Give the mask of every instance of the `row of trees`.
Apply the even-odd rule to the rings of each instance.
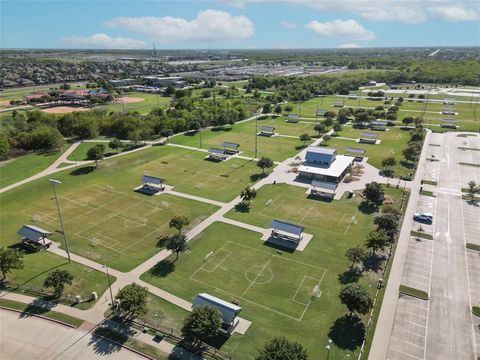
[[[191,97],[182,97],[174,102],[174,107],[167,110],[157,108],[152,110],[149,115],[141,115],[135,112],[128,113],[106,112],[102,110],[95,110],[83,112],[75,112],[61,116],[34,111],[25,114],[13,111],[11,115],[2,119],[2,133],[0,137],[0,158],[6,158],[15,150],[40,151],[56,149],[60,148],[64,142],[63,138],[91,139],[102,135],[136,142],[143,141],[160,136],[170,136],[175,133],[191,130],[195,131],[203,127],[233,125],[236,121],[243,120],[249,113],[246,106],[240,99],[230,100],[206,100],[199,107]]]

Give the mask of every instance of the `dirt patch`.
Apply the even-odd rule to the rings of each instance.
[[[10,106],[10,100],[0,100],[0,107],[6,107]]]
[[[92,110],[88,108],[78,107],[62,106],[58,106],[60,107],[55,107],[43,109],[40,111],[47,113],[66,113],[82,111],[85,111]]]
[[[122,103],[135,103],[144,102],[145,100],[144,98],[134,97],[122,97],[117,99],[117,102]]]

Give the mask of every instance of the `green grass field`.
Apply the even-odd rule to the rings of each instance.
[[[34,153],[0,163],[0,188],[10,185],[16,182],[32,176],[48,167],[60,156],[64,149],[61,151],[57,151],[45,153]]]
[[[227,161],[219,162],[214,162],[206,160],[207,153],[174,147],[167,146],[160,149],[155,149],[158,155],[157,159],[153,159],[147,163],[137,166],[132,169],[140,174],[145,173],[162,177],[166,179],[168,185],[174,186],[174,190],[198,196],[220,201],[228,202],[234,198],[248,185],[256,181],[261,173],[261,169],[256,166],[256,162],[237,158],[232,158]]]
[[[336,148],[339,154],[345,154],[345,147],[361,148],[366,150],[365,157],[368,157],[368,163],[380,170],[382,169],[382,160],[387,157],[394,156],[398,163],[392,169],[396,177],[403,176],[407,176],[412,170],[404,165],[411,166],[406,163],[402,163],[403,157],[402,153],[403,149],[407,147],[410,136],[410,130],[403,130],[398,127],[389,127],[387,131],[373,131],[378,134],[378,139],[381,140],[380,144],[371,144],[359,143],[355,141],[346,139],[341,139],[334,137],[327,143],[327,147]],[[337,133],[339,137],[344,137],[354,139],[359,138],[361,132],[373,132],[370,130],[355,129],[350,126],[343,126],[342,131]]]
[[[243,156],[254,157],[255,153],[255,143],[257,140],[258,152],[258,157],[264,156],[269,157],[276,161],[282,161],[297,154],[302,143],[299,139],[295,138],[277,136],[271,137],[256,136],[255,121],[249,121],[243,123],[234,125],[231,130],[219,130],[207,129],[202,131],[202,136],[203,148],[216,147],[221,147],[224,141],[235,142],[240,144],[240,150]],[[170,142],[193,147],[200,147],[200,133],[181,135],[172,138]],[[260,131],[260,126],[267,125],[272,122],[277,122],[291,129],[289,135],[298,131],[304,124],[287,124],[281,120],[275,120],[270,119],[258,121],[258,131]],[[303,132],[300,130],[298,136]]]
[[[416,99],[409,99],[405,97],[403,102],[398,111],[398,122],[408,116],[416,117],[423,116],[426,127],[434,123],[432,128],[438,131],[452,131],[447,129],[436,126],[442,124],[442,118],[449,118],[457,119],[460,130],[473,131],[478,131],[480,126],[480,113],[476,112],[479,119],[475,120],[475,104],[457,102],[454,106],[449,106],[445,105],[441,102],[427,102],[426,107],[423,101]],[[299,114],[303,117],[315,118],[316,109],[338,112],[340,108],[332,106],[335,101],[339,100],[344,101],[345,107],[362,108],[368,108],[372,109],[378,106],[382,106],[386,109],[391,105],[385,105],[383,100],[381,101],[369,100],[365,98],[353,99],[349,99],[346,97],[332,95],[324,98],[317,97],[301,103],[293,103],[293,114]],[[453,107],[458,113],[458,115],[452,116],[442,115],[441,112],[444,107]],[[403,96],[406,94],[387,94],[392,97],[398,95]],[[323,116],[319,116],[318,119],[323,119]]]
[[[298,341],[305,345],[311,358],[322,358],[325,349],[317,344],[326,344],[329,337],[335,339],[331,359],[345,359],[349,354],[352,358],[358,354],[363,327],[352,328],[345,324],[345,309],[338,299],[338,293],[342,285],[339,281],[346,282],[345,273],[349,265],[343,254],[350,246],[362,244],[368,231],[372,228],[373,214],[360,205],[362,198],[345,199],[329,203],[307,199],[304,188],[285,185],[269,185],[261,188],[248,213],[230,211],[228,217],[254,225],[268,228],[273,218],[303,224],[306,228],[304,232],[315,235],[303,252],[282,251],[261,241],[261,234],[217,221],[194,239],[189,246],[191,252],[182,254],[177,262],[172,262],[174,258],[158,264],[141,278],[191,302],[199,292],[206,292],[228,301],[237,300],[244,309],[240,316],[252,321],[252,326],[244,336],[232,335],[220,350],[238,359],[252,359],[267,339],[287,334],[289,339]],[[389,200],[397,202],[401,192],[390,187],[387,192]],[[375,284],[375,275],[370,273],[359,280],[367,286]],[[311,295],[316,284],[320,285],[321,295],[318,299]]]
[[[75,161],[79,161],[88,160],[87,157],[87,153],[90,148],[98,144],[103,144],[106,148],[105,153],[112,153],[114,154],[118,152],[114,149],[111,149],[108,142],[82,142],[67,158],[68,160]]]
[[[140,92],[132,92],[121,95],[127,97],[142,98],[146,101],[135,103],[127,103],[123,106],[121,102],[117,103],[97,106],[96,108],[101,109],[108,111],[114,111],[123,112],[136,111],[142,114],[148,114],[153,108],[160,107],[162,108],[167,106],[171,102],[171,98],[155,94],[151,94]]]

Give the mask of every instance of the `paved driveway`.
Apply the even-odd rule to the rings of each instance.
[[[35,317],[20,317],[19,313],[4,310],[0,310],[0,360],[35,360],[39,359],[78,360],[83,359],[136,360],[145,358],[100,338],[94,337],[82,331],[64,326],[53,322]]]

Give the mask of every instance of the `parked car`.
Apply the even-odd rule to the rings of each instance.
[[[431,223],[433,220],[433,215],[429,213],[426,213],[420,212],[414,214],[413,218],[415,221],[426,222]]]

